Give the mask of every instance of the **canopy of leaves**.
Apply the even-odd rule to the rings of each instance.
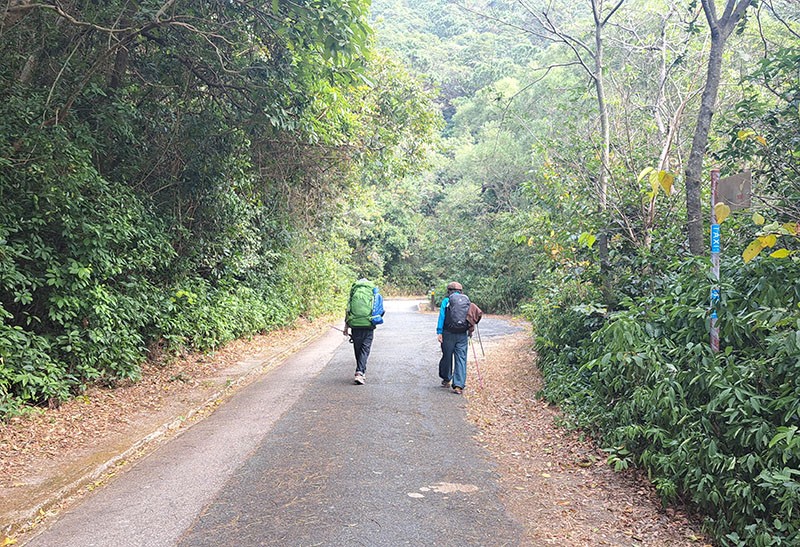
[[[289,322],[301,315],[314,315],[338,309],[353,271],[346,212],[371,188],[415,170],[433,138],[437,117],[420,85],[396,64],[388,63],[376,52],[367,18],[369,3],[362,0],[316,0],[297,2],[146,2],[9,3],[0,12],[0,215],[0,416],[14,414],[23,403],[57,403],[93,381],[110,383],[137,376],[143,358],[185,348],[209,350],[229,340]]]

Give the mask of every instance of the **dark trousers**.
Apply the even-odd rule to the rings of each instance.
[[[362,328],[356,327],[350,329],[352,338],[356,362],[356,372],[366,374],[367,361],[370,353],[374,332],[374,328]]]
[[[439,363],[439,375],[442,380],[451,381],[453,386],[464,388],[466,383],[466,370],[468,339],[468,333],[452,333],[445,330],[442,334],[443,338],[441,346],[442,352],[442,356]]]

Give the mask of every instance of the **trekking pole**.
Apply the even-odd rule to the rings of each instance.
[[[479,327],[477,323],[475,325],[482,353],[482,357],[486,358],[485,357],[485,354],[481,339]]]
[[[330,325],[330,327],[344,334],[345,334],[345,331],[332,325]],[[353,340],[352,335],[353,334],[349,335],[349,342],[353,344]]]
[[[479,365],[474,343],[471,337],[469,339],[470,344],[472,347],[475,360],[475,364],[478,377],[479,383],[480,388],[483,389],[483,383]]]

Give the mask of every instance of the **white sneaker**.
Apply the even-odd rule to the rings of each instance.
[[[357,373],[355,374],[355,378],[354,380],[356,384],[363,385],[365,382],[365,376],[361,373]]]

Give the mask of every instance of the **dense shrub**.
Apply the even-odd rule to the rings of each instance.
[[[55,130],[37,141],[24,144],[38,153],[22,167],[0,170],[3,198],[0,202],[0,298],[4,312],[3,379],[5,393],[29,402],[63,398],[68,391],[79,389],[84,382],[105,378],[136,378],[145,346],[142,331],[147,319],[156,311],[137,295],[153,290],[146,276],[173,254],[157,223],[128,189],[104,180],[92,167],[87,154],[70,145],[63,132]]]
[[[288,324],[299,316],[328,313],[343,303],[341,285],[348,276],[345,258],[283,228],[283,239],[258,226],[259,210],[231,194],[209,231],[195,226],[193,245],[179,257],[175,250],[178,242],[193,235],[185,230],[174,230],[150,213],[144,201],[125,185],[107,181],[94,168],[87,153],[76,147],[62,127],[19,142],[21,151],[36,150],[21,168],[0,168],[0,338],[0,417],[15,414],[26,404],[53,404],[79,392],[92,381],[111,384],[124,379],[137,379],[149,347],[155,343],[172,352],[185,348],[202,351],[212,350],[233,339]],[[231,233],[224,242],[219,233]]]
[[[667,276],[669,289],[661,295],[628,299],[622,311],[602,315],[584,306],[572,306],[537,320],[537,347],[547,384],[544,395],[571,410],[578,424],[594,431],[610,451],[610,459],[619,469],[635,463],[647,470],[664,501],[685,500],[707,515],[709,527],[724,545],[796,545],[800,539],[800,440],[797,436],[800,410],[800,261],[765,259],[744,267],[738,259],[723,264],[722,300],[719,307],[721,352],[715,355],[709,348],[707,309],[710,284],[705,275],[706,263],[690,261]]]
[[[362,234],[349,232],[348,205],[363,202],[360,191],[418,172],[439,118],[423,83],[374,51],[367,17],[369,3],[361,0],[305,5],[274,2],[266,19],[262,7],[227,3],[182,3],[163,21],[146,6],[109,2],[76,4],[68,15],[39,4],[5,13],[0,52],[0,420],[27,404],[56,403],[93,382],[112,384],[121,379],[135,379],[150,348],[212,350],[227,341],[341,308],[346,285],[354,277],[348,266],[359,259],[350,255],[362,235],[377,236],[365,250],[382,266],[381,252],[402,263],[415,230],[415,216],[405,216],[406,202],[399,202],[391,221],[381,219],[385,209],[367,210]],[[191,26],[173,24],[188,17],[196,22]]]

